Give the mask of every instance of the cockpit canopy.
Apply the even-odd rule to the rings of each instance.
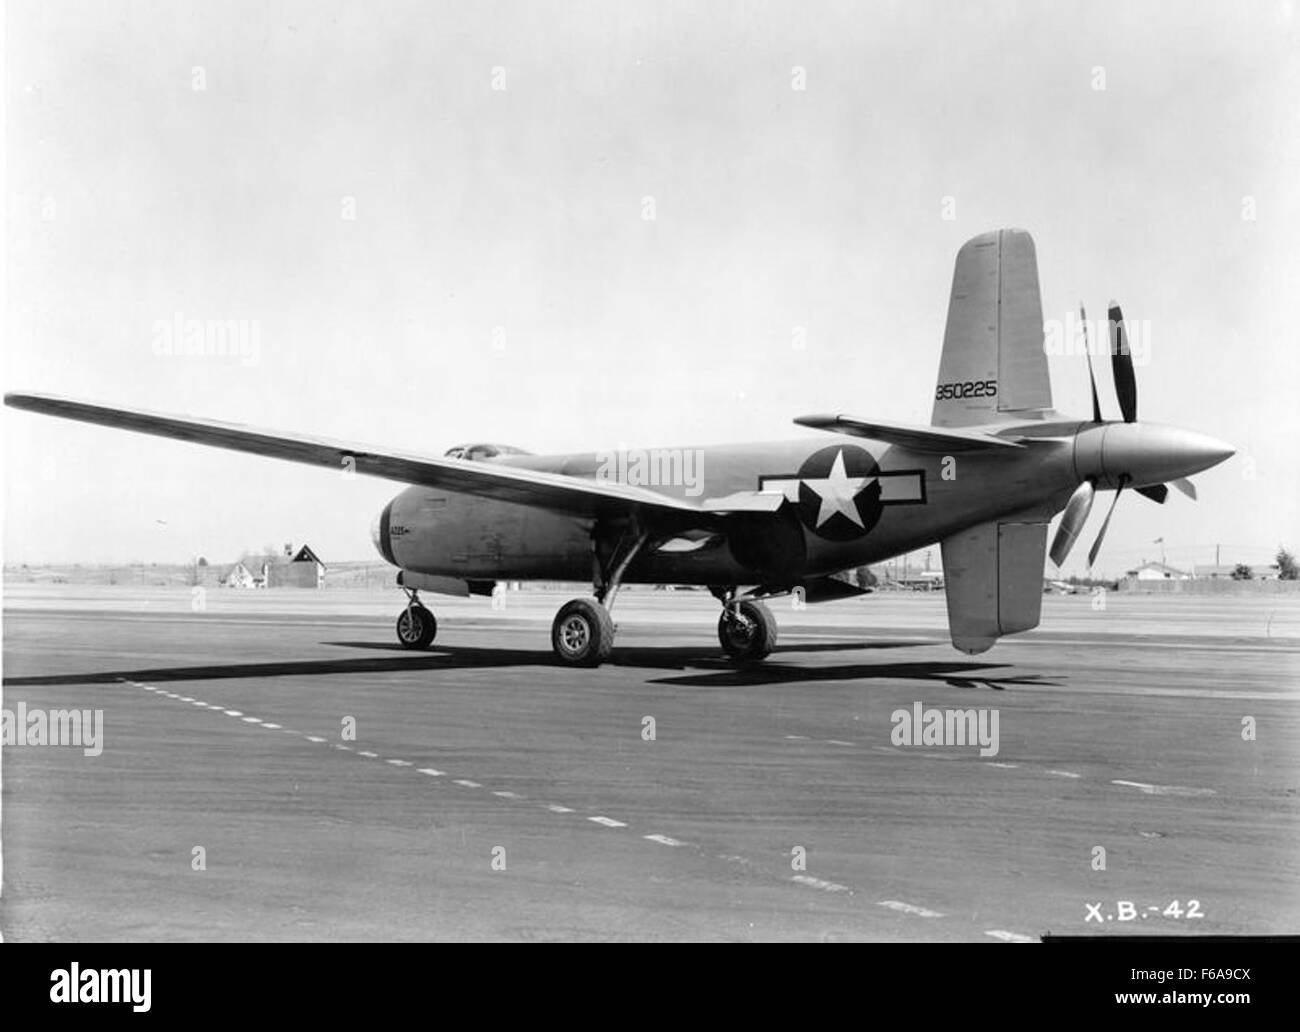
[[[457,445],[445,451],[445,457],[473,461],[488,460],[508,456],[524,456],[532,454],[520,448],[506,445],[486,443]]]

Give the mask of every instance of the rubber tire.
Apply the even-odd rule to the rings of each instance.
[[[421,605],[415,605],[403,610],[396,623],[398,641],[404,648],[414,650],[426,649],[435,638],[437,629],[436,619],[431,611]],[[418,622],[418,633],[413,639],[403,634],[403,625],[408,619],[408,614]]]
[[[553,622],[551,636],[553,652],[564,665],[594,668],[602,664],[611,654],[615,633],[615,629],[610,615],[603,605],[593,597],[573,599],[560,608]],[[573,641],[578,624],[585,629],[581,643],[576,645]]]
[[[734,607],[725,607],[718,621],[718,637],[723,650],[734,663],[745,664],[757,662],[767,657],[776,645],[777,637],[777,623],[769,608],[761,602],[745,601]],[[737,615],[752,630],[747,640],[741,641],[729,633]],[[735,610],[736,616],[730,615]]]

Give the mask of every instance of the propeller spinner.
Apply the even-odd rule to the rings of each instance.
[[[1089,569],[1094,564],[1123,490],[1132,485],[1137,493],[1161,505],[1168,498],[1168,484],[1195,501],[1196,488],[1186,477],[1221,462],[1235,452],[1230,446],[1207,436],[1175,428],[1137,422],[1137,388],[1131,351],[1120,305],[1114,301],[1107,307],[1113,380],[1123,422],[1103,422],[1087,337],[1087,320],[1082,302],[1080,308],[1089,373],[1094,425],[1075,435],[1075,468],[1083,479],[1068,502],[1050,549],[1051,560],[1059,567],[1064,563],[1089,516],[1097,487],[1113,487],[1117,490],[1087,557]]]

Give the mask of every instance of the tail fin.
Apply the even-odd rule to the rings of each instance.
[[[970,654],[985,652],[1001,636],[1028,630],[1038,626],[1041,611],[1048,514],[1026,513],[980,524],[942,540],[941,547],[951,641],[958,650]]]
[[[956,427],[989,423],[1052,407],[1047,361],[1043,346],[1043,322],[1035,247],[1031,236],[1021,229],[1002,229],[974,237],[960,249],[956,261],[932,419],[933,426]]]

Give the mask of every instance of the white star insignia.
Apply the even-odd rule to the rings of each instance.
[[[842,450],[839,450],[827,478],[804,478],[803,482],[821,497],[821,505],[816,524],[818,529],[836,513],[842,514],[860,527],[865,527],[855,503],[856,497],[873,478],[851,478],[846,475]]]

